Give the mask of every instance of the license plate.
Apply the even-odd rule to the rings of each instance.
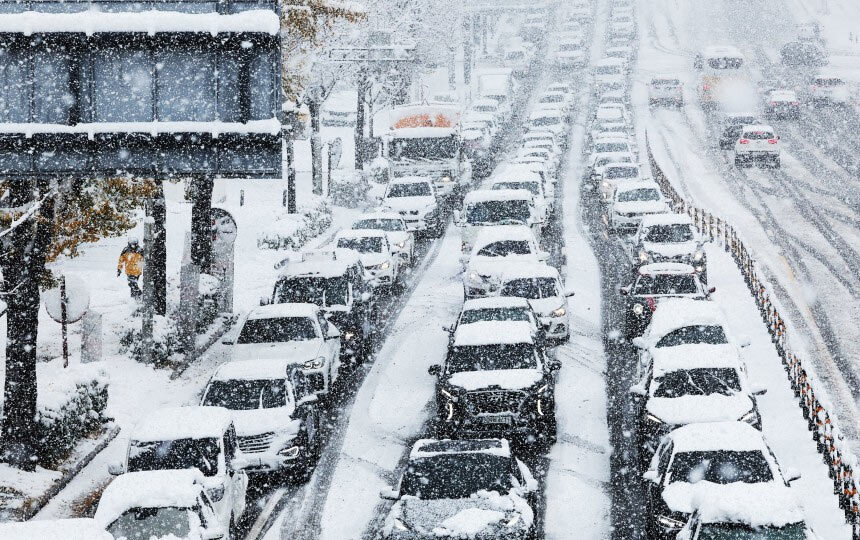
[[[509,416],[486,416],[482,418],[483,422],[487,424],[503,424],[508,425],[512,423],[512,418]]]

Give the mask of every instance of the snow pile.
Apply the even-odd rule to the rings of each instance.
[[[514,390],[529,388],[543,379],[543,373],[537,369],[508,369],[504,370],[472,371],[455,373],[449,380],[450,384],[470,391],[476,390],[493,386],[497,386],[503,389]]]
[[[35,521],[0,523],[0,539],[19,540],[43,540],[47,539],[80,540],[109,540],[113,538],[98,522],[91,518]]]
[[[116,478],[104,491],[99,501],[95,519],[107,526],[128,510],[134,508],[160,508],[164,507],[193,508],[197,503],[197,497],[201,493],[204,480],[202,473],[196,469],[187,470],[147,471],[126,473]]]
[[[775,483],[759,484],[734,483],[721,485],[709,482],[697,483],[692,498],[692,508],[698,510],[702,521],[706,523],[720,523],[727,522],[744,524],[754,527],[780,527],[802,521],[804,513],[791,489],[783,485]]]
[[[433,530],[434,534],[438,537],[466,538],[473,539],[483,530],[493,524],[500,522],[506,516],[503,512],[478,508],[467,508],[444,520],[438,527]]]
[[[266,230],[258,235],[256,246],[260,249],[285,250],[283,249],[299,250],[311,239],[317,236],[328,228],[332,223],[332,208],[326,200],[319,200],[315,205],[305,209],[299,214],[289,214],[285,212],[275,215],[268,221],[269,225]]]

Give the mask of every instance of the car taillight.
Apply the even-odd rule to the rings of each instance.
[[[775,102],[771,102],[768,104],[772,107],[777,105],[777,103]]]
[[[708,84],[703,84],[703,90],[705,91],[709,91],[710,89],[710,85]]]
[[[791,102],[791,105],[796,106],[800,105],[799,104],[799,102],[795,101]]]
[[[737,142],[739,142],[739,144],[748,144],[749,142],[749,140],[747,139],[741,139]]]
[[[768,143],[771,144],[775,144],[777,143],[777,139],[775,138],[771,139],[768,139]]]
[[[817,89],[817,85],[812,85],[812,91],[816,91]]]

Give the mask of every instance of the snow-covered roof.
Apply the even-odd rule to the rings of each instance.
[[[749,125],[743,125],[743,132],[763,131],[774,132],[773,127],[769,125],[759,124],[753,124]]]
[[[721,450],[745,451],[767,450],[761,432],[745,422],[733,421],[735,422],[718,422],[698,424],[690,424],[676,429],[668,435],[674,443],[674,452],[716,451]]]
[[[276,303],[263,306],[256,307],[250,311],[247,318],[251,320],[261,319],[280,318],[297,317],[316,318],[320,308],[317,305],[309,303]]]
[[[530,200],[534,197],[528,190],[522,189],[515,189],[493,190],[482,189],[469,192],[464,199],[464,206],[469,204],[492,201]]]
[[[639,181],[631,182],[619,185],[617,189],[618,193],[624,193],[622,192],[632,191],[640,189],[654,189],[660,192],[660,187],[656,182],[648,180],[643,180]]]
[[[668,274],[694,274],[695,270],[691,265],[682,263],[664,262],[659,263],[654,263],[643,265],[639,267],[638,274],[643,275]]]
[[[139,33],[153,35],[160,33],[206,33],[214,36],[225,33],[263,33],[275,36],[280,29],[280,19],[274,11],[258,9],[231,14],[209,13],[194,13],[154,10],[135,12],[106,12],[93,10],[67,13],[58,13],[27,11],[25,12],[0,14],[0,33],[20,33],[26,35],[49,33],[79,33],[89,35],[100,33]]]
[[[220,134],[262,134],[277,135],[281,130],[282,126],[276,118],[265,120],[253,120],[246,123],[213,121],[178,121],[174,122],[164,121],[142,122],[109,122],[81,123],[73,125],[41,123],[0,123],[0,134],[20,134],[29,137],[35,134],[76,134],[87,135],[89,139],[93,139],[96,134],[109,134],[116,133],[157,135],[162,134],[187,133],[208,133],[217,138]]]
[[[113,536],[105,530],[101,523],[91,518],[76,518],[72,519],[40,520],[32,520],[24,522],[6,522],[0,523],[0,538],[11,540],[43,540],[48,539],[79,540],[113,540]]]
[[[337,248],[330,250],[311,250],[300,253],[300,259],[288,258],[280,264],[281,272],[279,277],[317,277],[324,278],[342,276],[349,267],[360,263],[360,258],[354,251]]]
[[[192,508],[196,505],[198,496],[203,488],[204,477],[198,469],[189,469],[185,470],[167,470],[132,472],[117,476],[105,489],[99,501],[94,518],[106,527],[128,510],[134,508],[161,508],[165,507]]]
[[[668,333],[680,328],[693,325],[719,326],[726,327],[726,317],[722,310],[716,303],[688,298],[669,298],[661,302],[654,313],[649,328],[649,335],[653,336],[658,339]]]
[[[692,499],[693,509],[698,511],[700,521],[704,523],[736,523],[756,527],[779,527],[804,521],[804,513],[791,488],[777,482],[761,483],[739,483],[719,484],[705,481],[695,484]]]
[[[506,163],[500,168],[498,172],[493,175],[493,179],[510,179],[515,177],[520,178],[524,175],[538,179],[540,179],[540,175],[530,167],[524,164],[514,163]]]
[[[558,270],[548,264],[537,262],[518,262],[517,264],[511,265],[505,269],[501,276],[502,281],[505,282],[516,279],[527,278],[548,278],[561,279]]]
[[[157,441],[166,441],[184,439],[221,438],[232,422],[231,412],[224,408],[207,406],[181,406],[163,408],[149,414],[134,427],[129,438],[133,440],[144,442]]]
[[[455,332],[454,345],[460,347],[505,344],[533,343],[531,324],[524,321],[481,321],[470,324],[459,326]]]
[[[626,65],[626,60],[621,58],[613,57],[606,57],[595,62],[594,67],[602,67],[617,66],[622,67]]]
[[[441,127],[409,127],[407,128],[392,128],[389,132],[390,136],[396,138],[440,138],[449,137],[457,134],[457,128]]]
[[[703,56],[707,58],[734,57],[745,58],[737,47],[729,45],[719,45],[717,46],[712,46],[706,47],[703,51]]]
[[[742,363],[737,351],[732,345],[702,344],[686,344],[670,347],[652,348],[652,357],[654,377],[660,377],[671,372],[685,370],[715,368],[724,368],[741,369]]]
[[[230,361],[223,364],[218,368],[212,378],[212,380],[224,381],[235,380],[272,380],[285,379],[288,368],[296,365],[294,358],[284,358],[282,359],[268,359],[261,361]]]
[[[386,232],[378,229],[345,229],[338,232],[336,238],[350,238],[354,239],[359,238],[387,238]]]
[[[402,221],[402,216],[395,212],[380,210],[374,210],[374,211],[365,213],[361,215],[353,221],[353,226],[357,223],[368,220],[391,220]]]
[[[445,439],[441,440],[431,439],[421,439],[416,441],[410,453],[410,459],[427,458],[445,454],[482,453],[486,453],[506,457],[511,457],[510,445],[506,439],[479,439],[457,440]]]
[[[672,213],[666,213],[664,214],[655,214],[643,216],[642,221],[642,226],[647,228],[648,227],[660,225],[692,225],[693,223],[692,219],[688,214]]]
[[[560,109],[556,109],[542,108],[537,110],[530,114],[530,120],[533,120],[543,118],[556,118],[564,116],[566,114]]]
[[[484,227],[480,229],[473,243],[475,250],[494,242],[509,240],[516,241],[525,241],[534,242],[535,238],[531,228],[525,225],[498,225],[490,227]]]
[[[464,311],[486,309],[513,308],[528,308],[529,304],[527,300],[520,297],[501,296],[497,297],[490,297],[471,299],[464,302],[462,310]]]

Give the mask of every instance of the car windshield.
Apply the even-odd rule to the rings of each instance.
[[[818,86],[840,86],[846,84],[841,79],[835,78],[820,78],[814,80],[814,84]]]
[[[769,465],[761,450],[747,451],[720,450],[711,451],[680,452],[675,456],[670,469],[672,482],[680,482],[695,483],[701,481],[707,481],[719,484],[726,484],[738,482],[752,483],[767,482],[773,481],[773,476]]]
[[[578,43],[564,43],[560,45],[559,50],[565,52],[579,51],[583,47]]]
[[[338,239],[337,247],[340,248],[353,250],[363,254],[370,253],[382,253],[383,243],[381,237],[375,237],[369,236],[367,237],[343,237]]]
[[[467,213],[467,223],[474,225],[499,224],[526,224],[530,216],[530,210],[528,201],[521,199],[513,200],[501,200],[473,203],[468,206]]]
[[[458,346],[454,348],[447,361],[447,368],[449,373],[472,371],[505,370],[512,369],[534,369],[538,367],[534,346],[530,344],[520,343],[518,344],[492,344],[476,346]]]
[[[513,296],[532,300],[556,297],[559,296],[558,284],[554,278],[522,278],[509,281],[502,286],[501,293],[504,296]]]
[[[311,340],[317,337],[316,327],[312,319],[305,317],[278,317],[280,318],[248,319],[243,326],[237,340],[237,344],[282,343],[286,342]]]
[[[620,202],[647,201],[659,201],[661,198],[659,191],[652,188],[641,188],[618,192],[617,200]]]
[[[732,523],[708,523],[701,526],[697,540],[804,540],[808,538],[805,525],[801,522],[778,527],[751,527],[747,525]]]
[[[187,538],[190,533],[190,520],[191,512],[187,508],[168,507],[140,508],[136,507],[125,511],[113,522],[105,528],[116,540],[149,540],[165,538]]]
[[[403,197],[428,197],[432,196],[432,190],[429,183],[425,182],[417,182],[413,183],[396,183],[390,184],[387,192],[386,197],[390,198]]]
[[[657,343],[656,347],[670,347],[687,344],[725,344],[729,342],[721,325],[692,325],[677,329],[663,336]]]
[[[542,117],[539,117],[532,120],[531,123],[534,126],[552,126],[559,125],[561,120],[557,117],[551,116],[546,116]]]
[[[772,139],[774,136],[772,132],[766,131],[745,131],[743,134],[743,138],[754,140],[763,140]]]
[[[630,156],[616,156],[612,157],[605,157],[598,159],[595,163],[596,168],[605,166],[607,163],[614,162],[631,162]]]
[[[510,458],[483,453],[470,453],[468,454],[443,454],[410,460],[402,479],[400,488],[401,494],[414,496],[423,499],[464,499],[479,491],[493,491],[506,495],[512,486]]]
[[[206,476],[215,476],[218,471],[218,460],[220,453],[220,447],[217,438],[210,438],[192,439],[188,438],[162,441],[130,441],[128,457],[128,472],[160,470],[183,470],[197,468]]]
[[[628,145],[623,142],[600,142],[595,144],[595,153],[624,152],[628,151]]]
[[[611,66],[599,66],[595,67],[593,72],[598,75],[616,75],[620,74],[620,67],[615,65]]]
[[[260,380],[215,380],[208,387],[203,399],[203,405],[223,407],[232,410],[249,410],[282,407],[286,405],[286,384],[284,379]]]
[[[497,190],[502,189],[525,189],[536,195],[540,195],[540,188],[538,182],[500,182],[493,185],[493,189]]]
[[[397,160],[436,160],[455,157],[458,149],[458,145],[455,136],[447,137],[407,138],[392,139],[390,150],[390,158]]]
[[[525,58],[525,53],[522,51],[511,51],[506,53],[505,58],[507,60],[520,60]]]
[[[532,253],[530,242],[523,240],[504,240],[491,243],[481,248],[477,253],[478,256],[493,257],[503,257],[511,255],[527,255]]]
[[[390,231],[406,231],[405,226],[401,219],[378,218],[374,219],[367,219],[356,221],[353,225],[353,229],[366,229]]]
[[[634,291],[634,295],[670,295],[693,294],[698,292],[694,276],[690,274],[658,274],[654,275],[640,275],[636,283]]]
[[[719,58],[711,58],[707,60],[707,64],[711,69],[720,70],[739,70],[743,65],[743,59],[736,57],[723,57]]]
[[[341,276],[327,278],[315,277],[292,278],[280,281],[275,295],[277,303],[311,303],[323,307],[338,305],[346,305],[348,301],[348,283],[346,277]]]
[[[528,308],[522,307],[505,307],[501,308],[491,308],[471,309],[463,311],[460,317],[459,324],[464,325],[478,322],[493,321],[524,321],[529,322],[530,318]]]
[[[545,95],[540,98],[539,103],[560,103],[564,101],[564,97],[560,95]]]
[[[689,224],[667,224],[663,225],[654,225],[649,227],[643,236],[643,240],[647,242],[660,243],[679,243],[691,241],[694,237],[692,229]]]
[[[474,110],[480,112],[490,113],[494,113],[497,109],[498,108],[492,105],[478,105],[473,107]]]
[[[654,86],[676,86],[680,85],[680,81],[677,79],[656,79],[651,81]]]
[[[704,368],[700,369],[680,370],[668,373],[656,380],[657,386],[653,397],[660,398],[677,398],[683,396],[704,396],[716,394],[729,396],[741,391],[739,376],[736,370],[729,368]]]
[[[619,179],[634,178],[638,176],[638,169],[635,167],[607,167],[605,174],[607,179]]]

